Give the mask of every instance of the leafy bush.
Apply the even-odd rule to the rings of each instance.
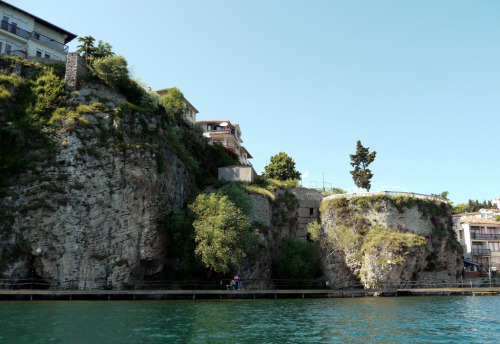
[[[306,230],[310,236],[310,239],[315,240],[319,240],[321,237],[321,232],[322,234],[321,228],[322,230],[321,224],[319,224],[316,220],[307,224]]]
[[[181,120],[185,112],[184,96],[181,91],[177,87],[169,89],[167,94],[160,99],[159,104],[165,108],[167,115],[173,119],[177,120]]]
[[[73,129],[78,126],[86,126],[90,124],[90,121],[85,118],[83,118],[80,114],[66,108],[57,108],[52,115],[52,116],[48,122],[49,125],[53,125],[56,124],[65,128],[69,129]]]
[[[94,59],[93,66],[98,76],[108,84],[112,87],[117,89],[125,86],[130,82],[129,71],[128,73],[127,63],[126,59],[120,55],[115,56],[109,56],[102,58]]]
[[[47,69],[44,69],[40,76],[34,81],[32,88],[32,92],[35,98],[34,111],[36,116],[40,117],[44,120],[48,120],[55,109],[61,106],[67,95],[67,91],[65,81],[57,76],[51,67]]]
[[[317,277],[319,273],[319,250],[317,245],[290,237],[285,237],[281,244],[280,256],[274,264],[274,274],[276,278],[293,279],[311,279]]]
[[[249,216],[251,212],[253,203],[252,202],[252,198],[247,194],[243,188],[234,183],[229,183],[224,186],[217,191],[217,193],[228,197],[230,201],[240,209],[245,215]]]
[[[173,274],[182,279],[195,277],[203,269],[203,265],[199,257],[195,255],[196,243],[194,239],[195,235],[195,231],[193,226],[193,222],[195,218],[194,214],[189,210],[175,210],[169,215],[167,227],[170,238],[169,251],[169,256],[180,258],[180,259],[177,269]]]

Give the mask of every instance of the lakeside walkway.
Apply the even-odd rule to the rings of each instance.
[[[500,295],[500,287],[474,287],[472,288],[433,288],[411,289],[350,289],[334,290],[330,289],[304,290],[188,290],[64,290],[0,289],[0,300],[150,300],[213,299],[255,299],[270,298],[274,299],[283,298],[336,298],[378,296],[409,296],[442,295],[446,296],[455,295]]]

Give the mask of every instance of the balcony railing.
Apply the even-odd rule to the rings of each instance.
[[[15,56],[19,56],[26,59],[27,57],[27,53],[26,51],[18,50],[12,50],[5,53],[6,55]]]
[[[42,43],[62,52],[67,53],[69,49],[68,46],[53,39],[36,32],[32,32],[31,35],[31,39]]]
[[[1,23],[0,27],[5,30],[26,39],[30,39],[31,37],[31,33],[25,30],[18,27],[16,26],[18,25],[12,25],[12,23],[8,23],[7,21],[1,21]]]
[[[495,234],[477,233],[471,233],[472,239],[492,240],[500,240],[500,234]]]
[[[472,255],[475,256],[491,256],[491,250],[489,249],[474,249],[473,247],[472,251]]]
[[[4,30],[12,33],[25,39],[30,39],[34,40],[51,47],[62,52],[67,53],[69,50],[68,46],[51,38],[34,31],[32,32],[27,31],[5,21],[1,21],[0,27]]]

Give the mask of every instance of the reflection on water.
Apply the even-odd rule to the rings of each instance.
[[[331,299],[268,300],[202,301],[106,301],[92,302],[87,301],[23,302],[0,302],[0,343],[206,343],[402,343],[416,342],[425,343],[500,343],[500,316],[498,312],[500,297],[496,296],[477,297],[410,297]]]

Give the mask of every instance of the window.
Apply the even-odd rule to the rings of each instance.
[[[10,30],[11,32],[16,34],[17,32],[17,23],[13,22],[11,24]]]
[[[8,29],[8,25],[9,17],[5,16],[3,16],[3,18],[1,22],[1,28],[6,30]]]
[[[210,124],[207,125],[207,129],[208,131],[212,130],[212,125]]]
[[[2,50],[2,46],[3,44],[4,43],[0,42],[0,54]]]
[[[314,214],[314,208],[310,208],[309,210],[309,214],[312,215]]]
[[[46,53],[45,54],[44,58],[49,59],[50,59],[50,55]]]
[[[38,40],[40,40],[40,34],[38,32],[34,32],[34,34],[33,34],[35,39]]]
[[[37,50],[36,53],[36,57],[42,57],[42,52]]]
[[[5,52],[6,54],[10,54],[10,53],[12,49],[11,45],[7,44],[6,43]]]

